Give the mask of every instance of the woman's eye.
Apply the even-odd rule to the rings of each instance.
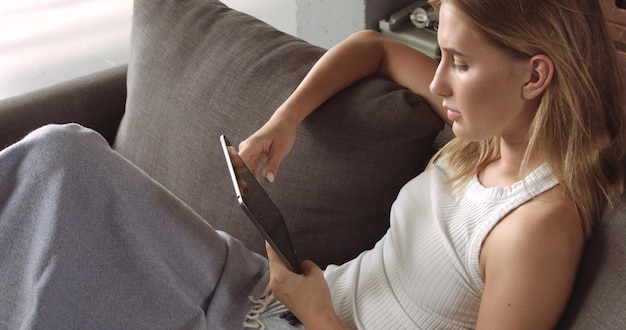
[[[468,68],[468,66],[464,64],[454,63],[453,61],[452,66],[452,68],[456,70],[462,71],[466,71]]]

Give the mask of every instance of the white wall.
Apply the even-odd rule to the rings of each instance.
[[[297,36],[313,44],[326,48],[330,48],[353,33],[365,29],[379,29],[379,21],[393,13],[415,2],[417,0],[295,0],[297,9],[296,13],[297,31]]]
[[[366,10],[365,0],[222,0],[226,5],[256,17],[284,32],[291,34],[320,47],[329,48],[344,39],[352,33],[366,28],[365,14]]]
[[[297,36],[315,45],[320,46],[325,48],[329,48],[348,37],[352,33],[365,29],[365,16],[366,8],[364,0],[296,0],[297,8],[297,23],[298,25]]]
[[[126,0],[22,0],[3,2],[0,6],[0,99],[42,88],[92,72],[117,66],[128,62],[129,51],[128,46],[132,8],[132,1]]]
[[[297,35],[296,10],[296,5],[295,0],[223,0],[221,1],[230,7],[251,15],[269,24],[282,31],[292,35]]]
[[[131,25],[132,1],[128,0],[19,0],[2,2],[0,6],[0,99],[21,94],[93,72],[128,63],[129,53],[128,45]],[[297,33],[295,0],[224,0],[227,5],[252,15],[285,32],[293,35]]]
[[[92,72],[122,64],[128,61],[128,43],[132,10],[132,0],[16,0],[3,2],[0,8],[0,99],[16,95]],[[282,31],[324,48],[329,48],[355,31],[375,27],[379,18],[413,0],[221,0],[229,6],[258,18]]]

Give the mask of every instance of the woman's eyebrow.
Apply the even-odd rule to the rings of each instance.
[[[453,48],[445,47],[440,49],[444,51],[447,53],[458,56],[466,56],[463,53]]]

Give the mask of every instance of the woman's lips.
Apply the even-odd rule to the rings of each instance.
[[[462,115],[461,113],[446,106],[445,108],[447,111],[447,116],[450,121],[455,121],[462,117]]]

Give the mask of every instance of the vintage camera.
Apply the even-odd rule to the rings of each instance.
[[[428,55],[436,60],[440,60],[441,56],[441,51],[437,44],[438,15],[426,0],[420,0],[396,12],[390,14],[388,18],[381,19],[379,22],[379,27],[382,33],[391,38],[404,43]]]
[[[412,25],[420,29],[427,28],[436,31],[438,26],[438,13],[430,6],[426,0],[420,0],[390,15],[388,19],[384,19],[379,22],[380,28],[384,30],[395,30],[409,20],[412,24]]]
[[[425,28],[430,28],[437,32],[438,28],[438,14],[430,5],[426,4],[426,5],[418,7],[413,10],[409,16],[410,20],[416,27],[420,29]]]

